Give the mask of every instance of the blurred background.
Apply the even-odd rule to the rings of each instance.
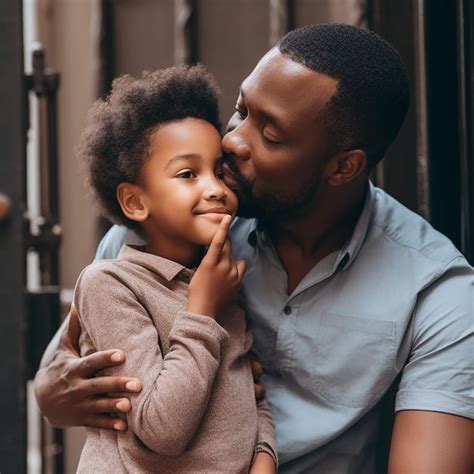
[[[411,108],[399,136],[375,172],[372,180],[451,238],[473,263],[474,259],[474,161],[473,157],[474,55],[474,4],[468,0],[22,0],[0,1],[0,140],[2,152],[0,159],[0,383],[4,413],[0,428],[0,473],[74,473],[84,437],[83,428],[55,430],[42,420],[35,406],[31,382],[43,351],[70,306],[75,281],[82,268],[93,260],[96,246],[108,225],[99,216],[84,182],[84,172],[74,153],[91,104],[108,91],[113,78],[124,73],[135,74],[175,64],[203,62],[222,86],[222,120],[224,124],[233,112],[239,85],[263,54],[288,30],[312,23],[343,22],[371,28],[392,43],[404,58],[412,84]]]

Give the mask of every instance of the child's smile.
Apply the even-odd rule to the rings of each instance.
[[[196,215],[204,217],[214,222],[218,223],[222,220],[223,216],[229,214],[229,215],[233,215],[231,211],[227,208],[222,206],[218,206],[216,207],[208,208],[208,209],[200,211],[196,211]]]

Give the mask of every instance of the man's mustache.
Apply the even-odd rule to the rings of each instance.
[[[247,178],[242,174],[237,165],[235,157],[231,154],[225,154],[223,157],[223,161],[228,167],[232,173],[233,177],[239,185],[241,191],[248,193],[250,193],[251,189],[251,185]]]

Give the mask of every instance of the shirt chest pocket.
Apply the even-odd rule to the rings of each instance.
[[[323,313],[320,322],[317,334],[316,341],[312,386],[316,393],[331,402],[351,407],[371,406],[376,403],[389,387],[395,375],[394,365],[395,353],[395,324],[390,321],[375,320],[332,313]]]

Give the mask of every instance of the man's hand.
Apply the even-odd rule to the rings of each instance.
[[[249,474],[276,474],[276,468],[275,463],[272,457],[268,453],[264,452],[259,452],[255,457],[255,459],[250,469]]]
[[[254,351],[250,351],[249,354],[250,361],[254,384],[255,396],[257,401],[263,399],[265,395],[265,388],[263,384],[260,380],[260,378],[263,372],[263,369],[261,364]]]
[[[123,397],[108,397],[107,393],[126,392],[139,392],[142,387],[141,382],[134,378],[113,376],[95,377],[96,373],[101,370],[122,364],[125,360],[124,354],[119,350],[114,349],[95,353],[83,358],[79,357],[78,343],[81,329],[75,307],[72,305],[68,324],[62,326],[62,332],[59,339],[54,347],[57,338],[53,339],[45,354],[52,352],[52,357],[50,361],[43,361],[42,365],[35,378],[35,391],[38,404],[42,413],[54,426],[88,426],[108,429],[123,430],[127,429],[126,420],[113,415],[117,413],[127,413],[131,408],[130,400]]]

